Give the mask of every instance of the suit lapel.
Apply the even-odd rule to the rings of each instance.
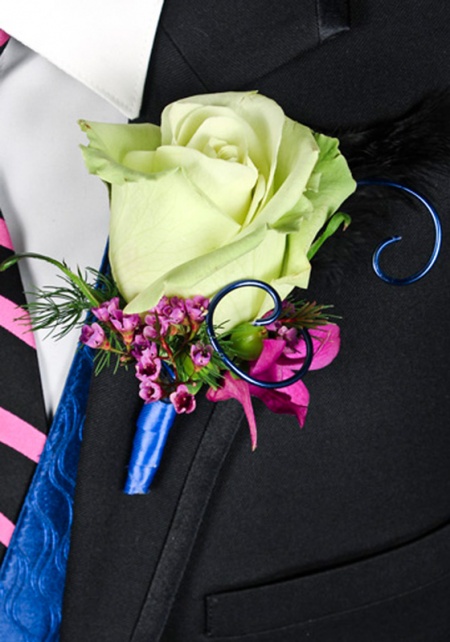
[[[243,416],[242,410],[237,402],[215,405],[211,418],[204,431],[185,481],[160,557],[132,638],[132,642],[145,642],[150,639],[156,642],[163,634],[165,625],[182,579],[200,528],[205,512],[224,463],[242,422]]]
[[[137,416],[141,406],[134,374],[131,370],[113,375],[107,371],[93,380],[83,440],[78,477],[61,640],[78,640],[81,633],[111,631],[110,641],[129,639],[137,621],[135,639],[139,641],[149,625],[159,631],[164,623],[197,533],[198,528],[223,460],[230,446],[241,415],[240,407],[232,405],[218,408],[203,399],[194,414],[177,419],[169,437],[160,469],[148,495],[128,496],[122,492]],[[141,616],[139,611],[145,602],[145,607]]]
[[[289,0],[278,2],[262,2],[258,0],[248,0],[244,2],[230,2],[226,0],[191,0],[188,4],[182,0],[165,0],[153,49],[142,109],[139,121],[159,122],[159,115],[164,107],[171,102],[186,96],[200,93],[255,88],[257,80],[327,40],[349,29],[349,0],[305,0],[300,3],[294,3]]]
[[[172,0],[166,4],[162,19],[162,28],[209,91],[223,91],[252,85],[254,81],[348,28],[348,0],[304,0],[295,4],[290,0],[281,0],[277,2],[262,2],[258,0],[248,0],[244,2],[230,2],[226,0],[191,0],[188,10],[183,0]]]

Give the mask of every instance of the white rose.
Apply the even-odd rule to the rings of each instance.
[[[338,140],[313,133],[309,128],[287,118],[275,101],[254,92],[244,93],[229,92],[188,98],[169,105],[162,114],[161,127],[153,125],[115,125],[80,122],[91,143],[83,151],[88,169],[111,185],[110,264],[119,289],[128,303],[126,312],[142,312],[154,306],[163,295],[193,296],[197,293],[209,297],[231,282],[242,278],[256,278],[270,283],[283,298],[295,287],[307,287],[310,270],[307,252],[320,229],[356,187],[344,157],[338,152]],[[256,319],[269,304],[261,290],[246,288],[222,300],[216,317],[234,327],[238,322]]]

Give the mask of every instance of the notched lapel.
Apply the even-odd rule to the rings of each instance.
[[[295,4],[288,0],[273,1],[249,0],[243,1],[215,0],[191,0],[188,4],[182,0],[166,0],[159,28],[165,32],[204,84],[207,91],[219,91],[242,88],[301,54],[349,28],[348,0],[304,0]]]

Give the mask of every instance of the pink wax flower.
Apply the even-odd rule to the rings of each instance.
[[[129,332],[137,328],[140,322],[140,318],[138,314],[131,314],[131,315],[124,313],[122,310],[118,309],[112,312],[110,320],[115,329],[121,333]]]
[[[171,393],[169,397],[175,409],[178,414],[184,413],[189,414],[195,410],[196,404],[195,396],[189,393],[187,386],[183,384],[179,384],[175,392]]]
[[[170,324],[177,325],[182,324],[186,316],[186,310],[184,300],[175,296],[170,298],[163,296],[157,305],[155,309],[159,317],[167,320]]]
[[[140,323],[140,316],[137,314],[127,314],[119,309],[113,311],[110,316],[110,322],[113,326],[122,336],[125,345],[130,345],[133,341],[136,329]]]
[[[102,328],[99,324],[94,322],[93,324],[89,325],[84,325],[81,331],[80,342],[92,348],[101,349],[109,349],[109,344],[106,339],[104,330]]]
[[[190,356],[196,368],[200,369],[206,366],[210,361],[212,356],[213,350],[212,346],[203,344],[202,342],[198,342],[191,346],[190,352]]]
[[[165,336],[169,328],[170,323],[167,318],[160,316],[153,311],[149,311],[149,312],[144,319],[145,325],[142,332],[145,338],[150,339],[156,339],[162,336]]]
[[[151,348],[146,348],[139,357],[136,366],[136,377],[142,381],[146,379],[157,380],[160,373],[162,364],[160,359],[157,356],[157,351]]]
[[[134,335],[133,344],[133,348],[131,351],[131,356],[135,358],[138,362],[144,350],[151,350],[155,353],[155,357],[158,356],[158,349],[155,343],[149,339],[145,337],[142,331],[137,331]]]
[[[163,391],[160,385],[154,381],[146,377],[140,384],[139,392],[139,396],[143,399],[145,403],[151,403],[160,400],[163,396]]]
[[[185,303],[187,312],[191,320],[197,323],[201,323],[205,320],[208,310],[209,303],[209,299],[200,295],[198,295],[186,300]]]
[[[92,313],[101,321],[106,322],[110,321],[111,314],[119,310],[119,297],[115,297],[110,300],[105,302],[104,302],[98,307],[91,308]]]
[[[304,424],[307,413],[309,401],[309,393],[304,383],[300,380],[289,386],[277,389],[268,389],[250,384],[241,379],[234,379],[228,371],[224,377],[224,385],[217,390],[209,389],[207,393],[207,398],[215,402],[233,398],[237,399],[242,405],[249,424],[252,447],[253,451],[257,445],[257,432],[255,418],[250,396],[258,397],[274,413],[295,415],[301,428]],[[258,359],[250,363],[249,374],[256,379],[272,382],[287,379],[302,367],[306,354],[306,347],[304,341],[300,338],[293,346],[288,346],[285,340],[279,339],[267,339],[263,341],[263,349]],[[313,358],[310,368],[312,370],[324,367],[333,361],[339,351],[340,343],[339,328],[334,324],[329,324],[315,328],[311,333],[313,345]]]

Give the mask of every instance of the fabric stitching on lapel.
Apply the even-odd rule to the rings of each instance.
[[[164,546],[140,614],[131,638],[131,642],[158,642],[162,635],[196,540],[207,507],[222,468],[243,420],[243,411],[237,402],[216,405],[211,415],[187,476]]]

